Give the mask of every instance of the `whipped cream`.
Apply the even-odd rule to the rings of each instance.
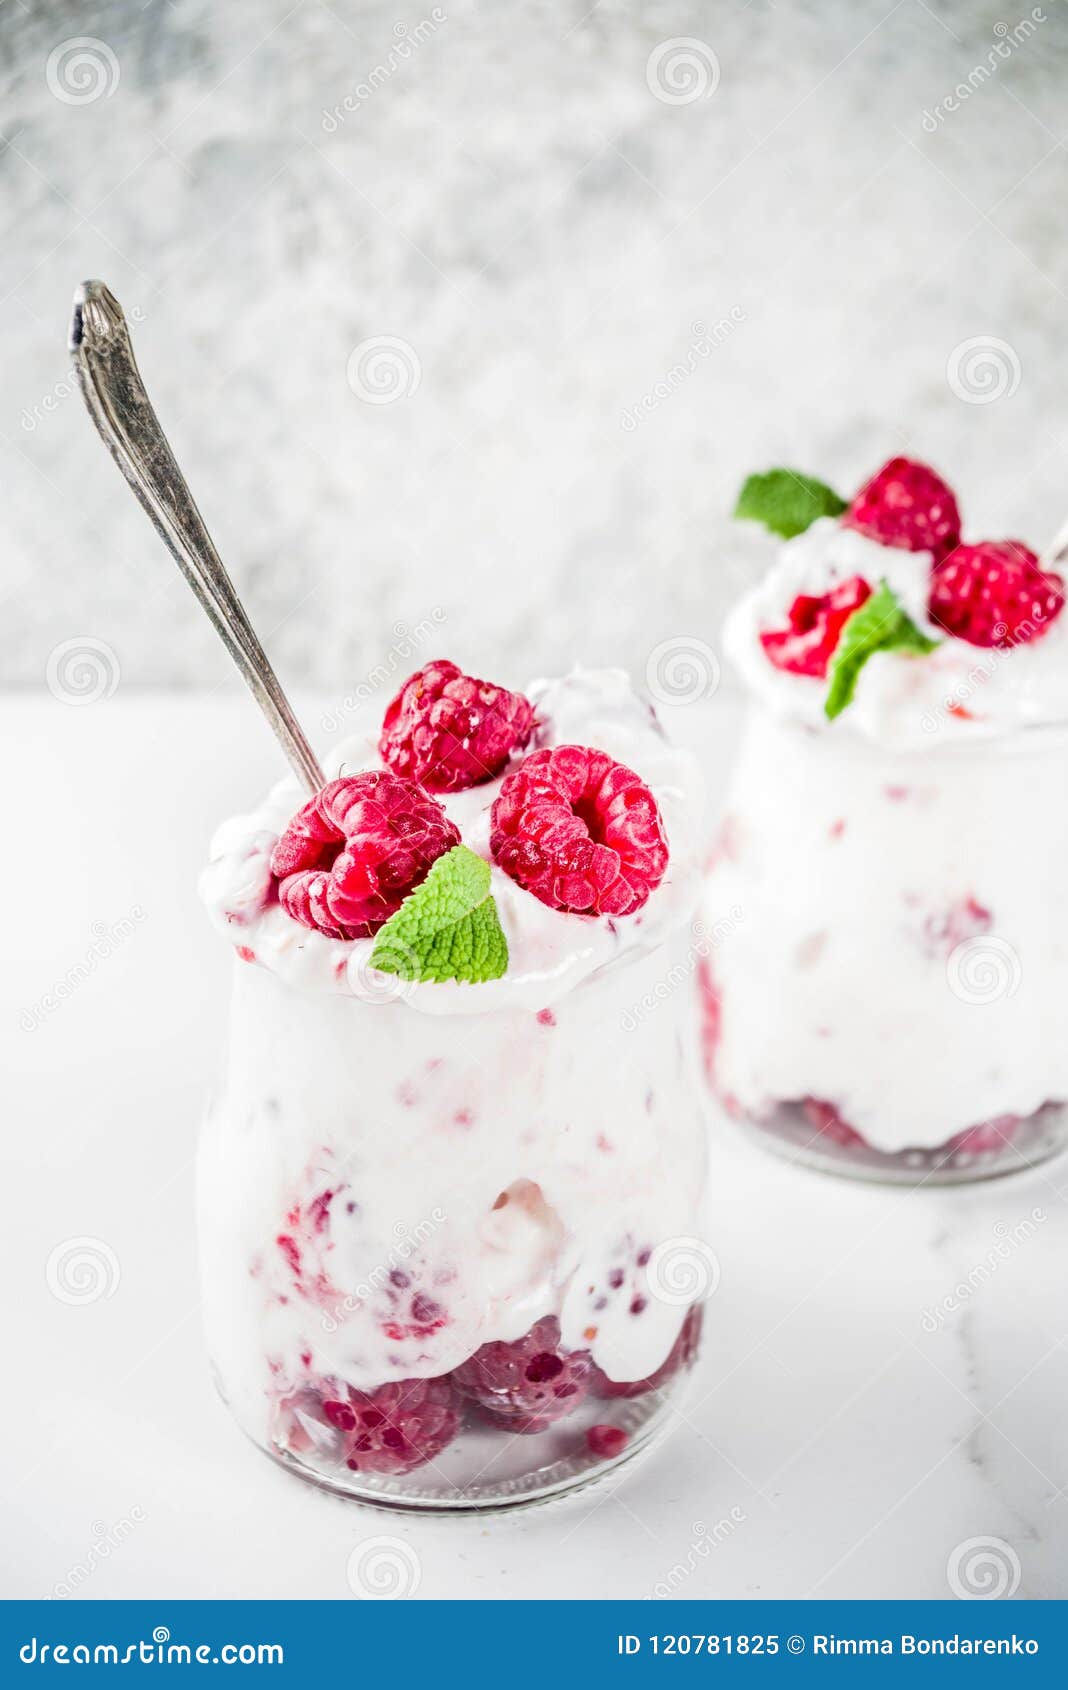
[[[736,604],[724,626],[725,651],[751,691],[778,715],[839,736],[854,733],[889,748],[914,749],[1002,735],[1028,725],[1068,721],[1068,611],[1064,612],[1039,636],[1005,650],[977,647],[933,625],[926,614],[932,555],[882,545],[826,517],[784,545],[766,577]],[[790,607],[799,594],[819,595],[857,575],[874,587],[884,579],[919,630],[941,643],[932,653],[881,652],[871,656],[860,673],[853,702],[837,720],[829,724],[823,712],[827,681],[781,671],[770,662],[760,642],[760,632],[787,626]]]
[[[603,750],[641,776],[655,796],[663,819],[671,859],[663,880],[636,914],[611,920],[555,910],[541,903],[491,862],[491,889],[509,948],[509,968],[502,979],[481,984],[404,983],[402,997],[409,1007],[430,1014],[463,1014],[524,1004],[534,1008],[546,1007],[590,975],[629,951],[654,948],[693,911],[699,895],[700,773],[694,757],[669,745],[651,707],[637,695],[623,670],[576,670],[560,680],[536,682],[525,691],[536,709],[535,747],[572,743]],[[398,992],[398,983],[369,966],[375,940],[337,940],[307,929],[268,898],[272,847],[305,798],[293,777],[280,781],[253,813],[228,820],[216,832],[199,886],[214,925],[262,965],[293,986],[337,992],[374,1003]],[[504,777],[454,794],[435,794],[459,829],[464,844],[489,861],[490,812]],[[381,766],[373,740],[354,737],[341,743],[323,763],[327,779]]]

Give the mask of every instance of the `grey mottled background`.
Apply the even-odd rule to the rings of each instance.
[[[513,683],[582,655],[642,667],[660,640],[715,637],[723,606],[756,560],[730,537],[726,514],[745,470],[791,460],[849,490],[885,456],[903,447],[931,457],[957,481],[973,528],[1042,540],[1068,510],[1066,87],[1068,28],[1062,0],[1046,0],[1017,46],[1011,31],[1030,13],[979,0],[547,4],[330,0],[129,0],[84,4],[6,2],[0,9],[3,113],[0,337],[3,345],[0,666],[5,680],[39,686],[70,641],[111,651],[124,684],[229,685],[225,655],[95,439],[66,375],[65,332],[73,284],[99,274],[141,319],[135,335],[143,372],[218,542],[287,681],[340,698],[383,663],[409,669],[406,640]],[[362,397],[352,350],[382,335],[404,343],[376,367],[390,402]],[[656,85],[677,52],[690,53],[694,80]]]

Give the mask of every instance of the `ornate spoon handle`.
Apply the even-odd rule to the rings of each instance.
[[[87,407],[108,449],[220,635],[303,785],[314,795],[324,784],[324,775],[254,631],[177,464],[140,377],[123,311],[110,291],[101,281],[86,281],[75,293],[70,339],[75,375]]]

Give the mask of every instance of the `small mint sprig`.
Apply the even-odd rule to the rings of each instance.
[[[406,899],[377,935],[370,960],[372,968],[412,981],[483,983],[503,976],[508,966],[508,946],[490,890],[491,874],[489,864],[466,846],[458,845],[437,859],[426,878]]]
[[[759,521],[774,533],[788,539],[804,532],[820,517],[839,516],[847,509],[846,502],[825,483],[788,468],[778,467],[761,474],[750,475],[743,484],[734,512],[735,519]]]
[[[923,654],[933,651],[940,642],[929,638],[912,622],[887,582],[883,580],[876,591],[852,614],[843,627],[829,667],[829,687],[824,706],[826,717],[833,720],[852,702],[860,673],[870,657],[879,651],[900,651]]]

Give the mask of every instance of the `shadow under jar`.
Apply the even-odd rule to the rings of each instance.
[[[238,961],[226,1081],[202,1135],[198,1178],[207,1341],[222,1394],[245,1432],[278,1461],[320,1486],[367,1502],[418,1510],[490,1509],[534,1501],[583,1483],[633,1454],[668,1420],[699,1341],[701,1263],[690,1263],[706,1177],[696,1069],[697,1024],[691,991],[659,992],[673,968],[692,973],[684,936],[611,964],[544,1009],[507,1007],[473,1013],[428,1013],[404,999],[375,1003],[293,985],[264,968]]]
[[[767,1146],[827,1171],[905,1183],[954,1183],[1020,1170],[1059,1151],[1068,1136],[1068,1010],[1068,912],[1061,892],[1068,851],[1068,730],[1043,726],[964,744],[891,752],[848,732],[814,730],[753,705],[706,881],[704,912],[713,943],[700,975],[706,1069],[723,1106]]]

